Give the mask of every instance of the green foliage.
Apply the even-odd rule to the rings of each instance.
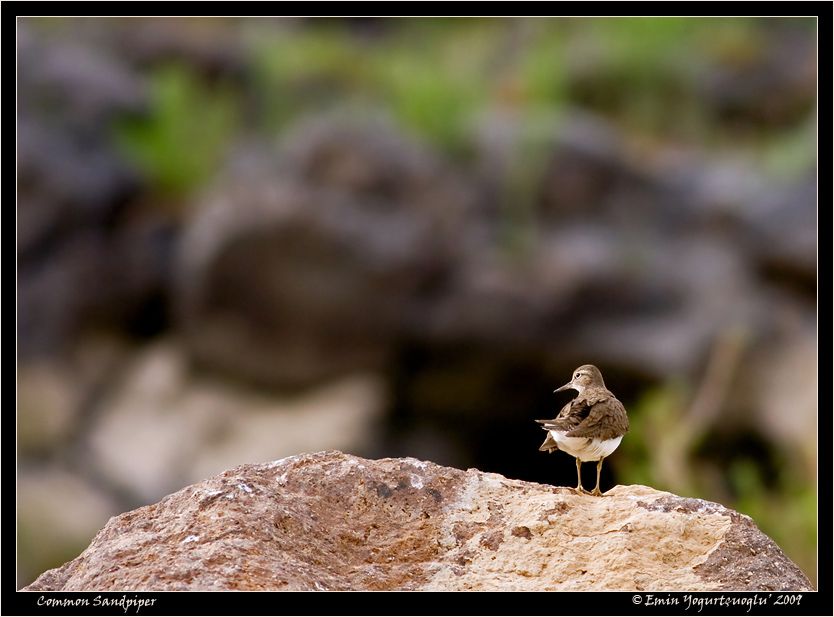
[[[815,168],[816,156],[816,138],[817,128],[815,118],[810,116],[807,121],[798,126],[789,128],[772,135],[763,136],[758,151],[761,165],[768,174],[786,180],[793,180]]]
[[[464,152],[473,121],[485,110],[496,104],[511,106],[521,115],[543,106],[557,105],[564,89],[559,39],[549,39],[537,28],[536,40],[527,40],[501,49],[506,24],[496,20],[410,20],[396,36],[370,42],[350,35],[335,25],[285,32],[256,42],[256,74],[269,102],[265,107],[267,122],[277,129],[297,113],[327,106],[331,101],[358,101],[382,107],[405,126],[450,152]],[[322,96],[323,84],[329,96]]]
[[[395,35],[368,41],[334,25],[282,32],[281,36],[262,39],[256,43],[256,77],[265,96],[265,122],[276,132],[299,113],[328,107],[331,102],[367,104],[390,115],[397,123],[454,156],[464,157],[471,151],[474,125],[489,121],[490,112],[509,115],[519,128],[518,142],[511,145],[515,150],[509,161],[507,194],[502,196],[502,239],[511,257],[522,257],[532,243],[535,226],[533,205],[541,178],[556,115],[563,105],[565,92],[564,41],[553,20],[447,20],[425,19],[405,22]],[[327,96],[321,96],[326,84]]]
[[[274,132],[282,128],[293,117],[299,114],[326,107],[335,101],[344,104],[358,93],[366,89],[366,66],[360,49],[353,44],[342,29],[332,27],[307,30],[291,30],[259,39],[254,42],[254,59],[253,72],[261,99],[260,103],[261,121],[265,128]]]
[[[450,150],[455,150],[465,141],[468,125],[477,109],[485,99],[484,84],[479,82],[477,74],[438,69],[436,63],[426,62],[410,53],[396,53],[379,60],[376,69],[375,84],[396,117],[406,126],[425,136],[435,143]]]
[[[688,142],[709,149],[756,152],[769,174],[793,177],[814,166],[813,127],[787,127],[775,132],[761,127],[742,136],[728,129],[703,100],[701,89],[709,72],[748,61],[765,50],[769,22],[748,18],[405,19],[389,22],[372,35],[354,32],[343,22],[328,22],[268,31],[251,38],[261,134],[275,135],[299,115],[338,105],[379,111],[447,153],[463,159],[473,151],[474,127],[508,120],[507,182],[502,185],[500,238],[508,258],[523,259],[535,242],[537,189],[563,110],[573,106],[593,109],[645,141]]]
[[[165,195],[180,197],[207,180],[215,169],[225,151],[236,125],[237,114],[235,101],[230,92],[202,84],[194,74],[179,66],[168,66],[152,74],[150,81],[150,111],[147,117],[122,121],[116,128],[117,141],[125,154],[147,175],[155,189]]]
[[[699,107],[694,87],[701,54],[695,51],[694,35],[705,26],[700,20],[685,18],[606,18],[583,20],[584,28],[575,31],[570,44],[576,53],[588,55],[588,59],[576,63],[570,79],[570,96],[579,104],[591,107],[610,116],[633,129],[654,133],[661,132],[679,136],[691,128],[700,129]]]
[[[715,147],[739,147],[739,136],[721,124],[704,103],[701,90],[706,75],[717,69],[742,66],[765,53],[772,20],[748,18],[667,18],[416,19],[405,19],[390,23],[372,37],[355,33],[339,21],[268,32],[252,38],[255,75],[266,126],[276,132],[296,115],[340,103],[351,102],[380,108],[418,134],[455,155],[468,153],[473,123],[484,118],[484,112],[498,109],[511,114],[525,129],[571,105],[589,107],[634,131]],[[780,158],[781,143],[775,143],[768,161],[793,166],[807,158],[807,140],[789,140],[784,142],[796,148]],[[755,149],[760,146],[761,136],[754,132],[743,137]]]
[[[520,51],[518,65],[518,74],[523,89],[527,110],[534,113],[541,110],[557,110],[567,101],[567,69],[564,59],[566,52],[566,38],[563,33],[550,25],[549,29],[542,27],[535,37]]]
[[[686,391],[680,383],[672,382],[646,390],[631,408],[629,418],[631,435],[640,435],[639,439],[624,439],[620,447],[623,453],[622,472],[628,483],[650,485],[661,490],[669,490],[686,494],[693,491],[690,481],[682,471],[683,461],[688,455],[688,449],[696,445],[682,443],[682,439],[688,439],[692,435],[681,435],[680,429]]]

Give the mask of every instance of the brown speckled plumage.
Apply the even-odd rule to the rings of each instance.
[[[592,437],[602,439],[610,439],[626,434],[630,428],[625,408],[619,400],[609,391],[603,387],[587,390],[565,405],[556,417],[551,420],[537,420],[546,431],[554,430],[565,431],[567,437]],[[540,450],[549,450],[557,447],[548,431],[548,436]],[[549,441],[553,443],[551,447],[546,447]]]
[[[539,450],[551,452],[561,449],[576,457],[578,481],[577,490],[582,492],[580,471],[581,461],[598,460],[597,475],[597,486],[593,493],[599,495],[599,476],[603,459],[619,445],[619,439],[629,431],[629,423],[626,411],[623,405],[605,386],[601,373],[595,366],[589,364],[581,366],[575,370],[571,381],[556,391],[572,388],[579,392],[578,396],[564,406],[555,419],[545,420],[536,420],[548,434]],[[551,430],[558,433],[555,438]],[[586,437],[586,442],[579,441]]]

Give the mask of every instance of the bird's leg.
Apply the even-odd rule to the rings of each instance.
[[[582,461],[578,458],[576,458],[576,467],[577,471],[578,483],[576,488],[576,492],[582,494],[588,492],[582,487],[581,472],[581,467]]]
[[[597,466],[597,480],[595,489],[591,493],[592,495],[601,496],[602,494],[600,490],[600,477],[602,465],[604,457],[599,459]]]

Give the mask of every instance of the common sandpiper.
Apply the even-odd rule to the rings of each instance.
[[[614,452],[629,429],[629,421],[623,404],[606,388],[600,371],[595,365],[585,364],[576,369],[570,382],[553,391],[558,392],[573,388],[579,395],[565,405],[553,420],[536,420],[547,432],[547,437],[538,450],[550,452],[561,450],[575,457],[578,481],[576,489],[577,493],[588,493],[582,486],[581,473],[581,462],[597,461],[597,485],[590,494],[600,496],[600,477],[603,460]]]

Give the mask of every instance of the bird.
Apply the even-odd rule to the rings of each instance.
[[[548,434],[539,450],[550,452],[561,450],[575,457],[578,481],[576,493],[589,494],[582,486],[581,473],[581,462],[597,461],[597,484],[591,495],[601,496],[600,477],[603,460],[614,452],[629,429],[628,417],[624,406],[605,386],[600,370],[595,365],[585,364],[574,371],[570,382],[556,389],[553,393],[571,389],[577,390],[578,395],[563,407],[557,416],[550,420],[536,420]]]

